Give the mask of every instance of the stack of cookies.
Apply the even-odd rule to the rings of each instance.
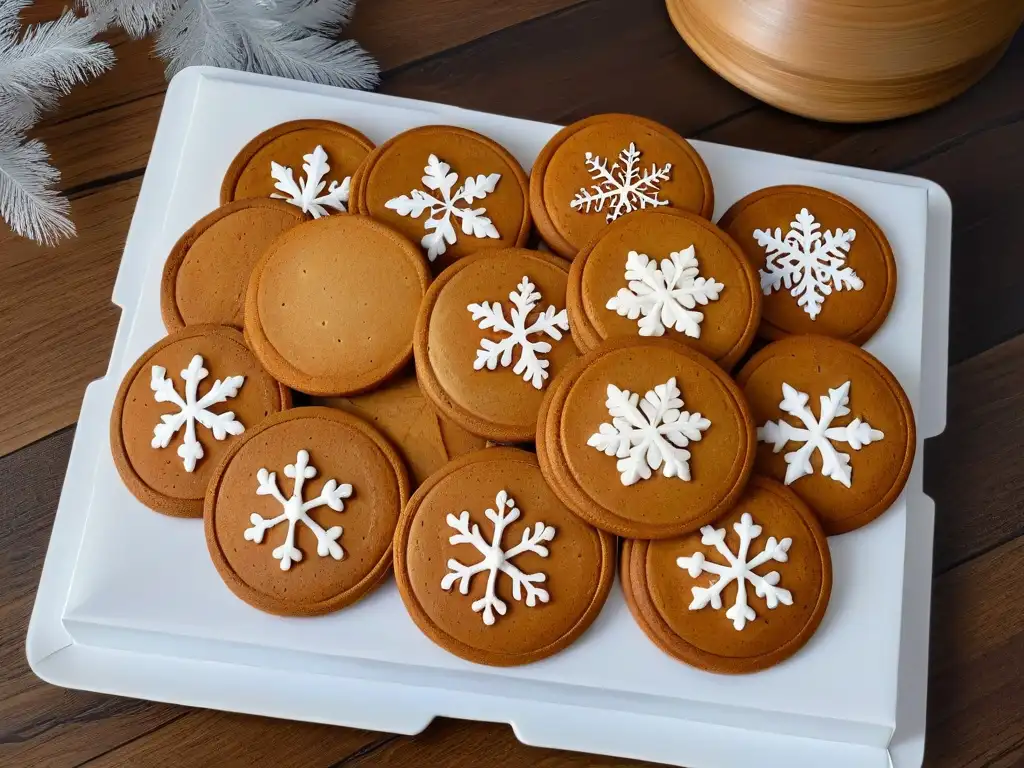
[[[891,506],[908,480],[916,444],[913,414],[896,378],[860,346],[882,325],[896,295],[896,262],[884,233],[862,210],[834,194],[803,186],[768,187],[737,201],[715,225],[713,181],[696,150],[670,129],[639,117],[603,114],[561,129],[541,152],[529,176],[510,153],[489,138],[462,128],[437,125],[409,130],[378,146],[350,127],[323,120],[292,121],[260,134],[240,151],[222,181],[221,206],[180,237],[165,262],[160,306],[169,335],[141,355],[122,381],[110,423],[113,458],[128,489],[148,507],[171,516],[203,518],[209,552],[224,582],[239,598],[270,614],[312,616],[343,609],[381,584],[393,569],[408,614],[428,638],[462,658],[488,665],[520,665],[556,654],[588,630],[609,595],[617,571],[632,617],[658,648],[687,664],[719,673],[753,672],[780,662],[802,648],[822,621],[833,583],[827,537],[863,527]]]

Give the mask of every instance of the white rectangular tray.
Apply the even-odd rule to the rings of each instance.
[[[474,128],[506,146],[527,168],[557,127],[445,106],[208,68],[193,68],[178,75],[170,85],[112,297],[123,310],[106,376],[87,389],[26,644],[30,663],[37,675],[58,685],[193,705],[406,733],[420,732],[436,715],[510,723],[522,742],[694,766],[740,766],[755,756],[761,766],[917,766],[922,760],[930,585],[933,505],[922,490],[921,451],[905,493],[883,517],[859,531],[830,540],[836,578],[830,607],[815,638],[791,660],[759,674],[729,678],[700,672],[661,654],[633,622],[616,587],[595,625],[567,650],[547,660],[520,668],[494,669],[463,662],[431,644],[411,623],[391,581],[352,608],[317,619],[284,619],[263,614],[231,596],[208,559],[201,524],[150,513],[123,488],[110,457],[107,424],[116,387],[134,358],[163,335],[158,293],[163,260],[178,235],[217,204],[220,179],[234,155],[254,134],[288,119],[319,117],[350,124],[378,142],[416,125],[443,123]],[[767,185],[799,182],[835,191],[865,209],[884,229],[898,257],[899,283],[893,312],[867,348],[896,373],[914,405],[920,441],[944,430],[951,211],[947,195],[930,181],[693,142],[713,174],[718,216],[740,196]]]

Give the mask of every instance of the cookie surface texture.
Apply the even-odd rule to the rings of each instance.
[[[572,263],[567,299],[571,329],[578,346],[587,352],[609,337],[667,337],[693,347],[728,370],[750,346],[761,319],[761,293],[757,274],[733,239],[701,216],[669,208],[657,208],[621,217],[601,230],[594,240],[584,246]]]
[[[663,651],[692,666],[718,673],[750,673],[778,664],[798,651],[813,636],[825,613],[831,593],[832,571],[828,542],[812,511],[783,485],[755,475],[733,510],[701,530],[682,537],[655,541],[630,540],[623,545],[621,572],[628,606],[641,628]]]
[[[429,282],[428,266],[416,246],[398,233],[364,216],[344,215],[309,221],[288,231],[273,242],[254,267],[246,294],[245,331],[255,353],[270,373],[290,387],[314,395],[350,395],[372,388],[400,370],[411,358],[413,329],[417,310]]]
[[[670,207],[692,212],[709,219],[714,209],[714,195],[711,177],[702,159],[687,141],[670,129],[653,121],[630,115],[606,114],[591,117],[570,125],[558,132],[541,151],[533,166],[530,181],[530,205],[537,228],[544,240],[556,253],[570,259],[607,224],[635,211]]]
[[[861,209],[837,195],[807,186],[778,186],[759,190],[733,204],[718,224],[736,240],[758,273],[763,295],[763,312],[759,335],[771,340],[799,334],[824,335],[862,345],[879,329],[888,314],[896,295],[897,271],[893,250],[880,227]]]
[[[410,493],[406,471],[394,448],[376,429],[354,416],[329,408],[304,406],[269,419],[236,444],[220,466],[205,499],[204,523],[207,546],[219,574],[235,595],[263,611],[279,615],[306,616],[326,614],[354,603],[385,579],[392,561],[392,539],[399,514]]]
[[[903,490],[912,468],[916,447],[916,427],[909,399],[895,377],[881,362],[857,346],[825,337],[805,336],[788,338],[768,345],[753,356],[736,377],[748,401],[758,429],[757,472],[785,483],[815,511],[828,535],[842,534],[867,524],[891,507]]]
[[[584,523],[559,502],[543,479],[533,454],[513,448],[491,448],[459,458],[434,475],[416,492],[403,513],[395,538],[395,570],[401,596],[416,625],[433,641],[453,654],[478,663],[499,666],[524,664],[548,657],[567,647],[589,627],[604,604],[614,577],[615,539]]]
[[[175,517],[201,517],[203,498],[217,464],[235,442],[269,416],[290,406],[291,394],[263,369],[245,344],[241,332],[229,327],[210,325],[189,326],[162,339],[143,353],[123,378],[115,400],[110,423],[111,448],[115,464],[128,489],[147,507]]]

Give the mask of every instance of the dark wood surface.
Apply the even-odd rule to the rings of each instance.
[[[1003,61],[983,82],[955,102],[927,114],[884,125],[848,127],[812,123],[763,106],[714,76],[679,41],[659,0],[434,0],[362,0],[350,32],[378,57],[385,71],[381,91],[551,122],[566,122],[600,111],[632,112],[665,122],[685,135],[740,146],[922,176],[942,184],[952,196],[955,214],[950,349],[949,426],[925,447],[925,487],[937,502],[927,766],[1007,767],[1024,763],[1024,402],[1024,123],[1024,35],[1018,35]],[[166,88],[161,62],[149,57],[150,43],[111,35],[120,63],[109,74],[71,94],[37,131],[60,167],[81,236],[51,251],[17,239],[0,226],[0,623],[0,765],[5,766],[341,766],[612,766],[626,761],[524,747],[507,726],[440,720],[414,738],[212,712],[59,689],[35,679],[24,659],[24,637],[85,384],[104,373],[119,313],[109,297]],[[26,15],[41,20],[60,12],[61,0],[41,0]]]

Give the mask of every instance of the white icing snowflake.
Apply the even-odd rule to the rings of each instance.
[[[628,486],[651,477],[652,471],[660,468],[666,478],[677,477],[685,481],[691,480],[689,461],[691,453],[684,448],[692,441],[699,441],[712,422],[699,414],[679,410],[684,404],[674,376],[664,384],[658,385],[640,400],[639,394],[608,384],[606,406],[613,419],[611,424],[601,423],[599,431],[589,436],[588,445],[619,459],[616,465],[622,485]]]
[[[385,207],[395,211],[401,216],[419,217],[429,209],[429,214],[423,225],[427,232],[421,240],[421,244],[427,251],[428,259],[432,262],[447,251],[447,245],[454,245],[458,237],[451,218],[460,219],[462,232],[466,235],[481,238],[499,239],[500,235],[484,208],[473,209],[468,206],[476,200],[482,199],[494,191],[501,175],[497,173],[466,178],[462,186],[452,193],[459,177],[448,165],[431,154],[425,167],[422,182],[431,192],[440,192],[440,198],[430,193],[415,188],[409,195],[402,195],[386,201]],[[458,207],[460,202],[468,207]]]
[[[586,165],[595,183],[590,188],[582,187],[570,203],[571,208],[582,213],[601,212],[607,203],[611,205],[606,219],[610,223],[622,215],[639,209],[669,205],[670,201],[658,199],[660,183],[669,179],[672,164],[667,163],[659,168],[656,164],[645,170],[638,169],[638,164],[641,153],[631,141],[630,146],[620,152],[618,161],[608,168],[608,160],[594,156],[590,151],[585,154]]]
[[[472,576],[485,570],[489,572],[484,596],[472,603],[472,611],[481,613],[484,624],[489,626],[495,623],[495,613],[504,616],[508,606],[497,596],[496,587],[499,571],[505,573],[512,580],[512,595],[515,600],[524,600],[527,607],[535,607],[538,601],[548,603],[549,593],[538,585],[546,581],[546,573],[525,574],[510,561],[522,552],[533,552],[545,558],[550,553],[543,542],[551,542],[557,531],[551,526],[538,521],[532,529],[527,526],[520,543],[507,550],[502,549],[502,538],[506,527],[520,517],[520,512],[506,491],[502,490],[496,495],[496,509],[486,509],[485,516],[493,523],[494,529],[490,544],[481,536],[479,526],[474,522],[471,527],[469,512],[464,510],[458,517],[449,513],[446,518],[448,525],[458,532],[448,539],[451,544],[467,543],[473,545],[482,557],[476,564],[466,565],[452,558],[447,561],[449,572],[442,578],[441,587],[448,592],[457,581],[461,595],[468,595]]]
[[[516,348],[520,348],[520,355],[513,368],[513,372],[532,384],[537,389],[542,389],[547,378],[550,361],[539,357],[553,349],[547,340],[530,341],[529,336],[536,334],[545,334],[556,342],[562,338],[562,332],[569,329],[566,309],[557,312],[552,304],[528,325],[526,320],[542,297],[528,277],[524,276],[515,290],[508,295],[513,305],[510,314],[510,320],[506,320],[501,304],[488,302],[469,304],[468,308],[481,330],[491,330],[508,335],[497,342],[487,338],[481,340],[474,365],[475,370],[487,369],[494,370],[499,366],[508,367],[512,362],[513,354]]]
[[[350,484],[339,484],[332,478],[324,484],[319,497],[304,502],[302,492],[305,481],[316,477],[317,471],[309,462],[309,453],[305,450],[298,450],[295,464],[285,465],[285,476],[294,479],[292,496],[286,499],[278,488],[276,474],[261,467],[257,473],[258,486],[256,494],[272,496],[282,507],[284,511],[275,518],[267,519],[255,512],[250,515],[251,527],[245,530],[244,539],[262,544],[265,532],[283,522],[288,521],[287,533],[283,543],[272,551],[272,556],[280,561],[280,570],[289,570],[293,562],[301,562],[303,554],[294,544],[297,523],[301,521],[315,534],[317,541],[317,554],[321,557],[331,556],[336,560],[344,559],[344,551],[338,541],[343,531],[342,526],[334,526],[326,530],[308,515],[309,511],[325,505],[338,513],[344,510],[344,500],[352,495],[353,489]]]
[[[617,295],[608,300],[606,308],[632,320],[639,319],[639,336],[662,336],[667,328],[676,330],[692,338],[699,338],[704,314],[694,309],[697,304],[704,305],[716,300],[725,286],[711,278],[700,277],[693,245],[683,251],[670,253],[669,259],[663,259],[659,268],[658,262],[634,251],[628,252],[625,268],[625,276],[629,288],[620,288]]]
[[[176,391],[172,380],[165,378],[166,370],[163,366],[151,366],[151,386],[156,403],[171,402],[179,408],[178,412],[161,415],[161,422],[154,429],[154,435],[150,445],[154,448],[165,448],[183,424],[185,428],[183,439],[177,450],[177,455],[183,459],[185,471],[194,472],[197,461],[204,456],[204,450],[196,435],[196,422],[212,431],[215,440],[224,440],[229,435],[240,435],[245,429],[232,412],[214,413],[209,410],[210,406],[224,402],[236,396],[245,379],[242,375],[216,380],[204,396],[198,397],[198,384],[210,374],[203,366],[203,357],[197,354],[193,356],[187,368],[181,371],[180,375],[185,385],[184,400]]]
[[[774,570],[761,577],[753,570],[770,561],[787,562],[792,541],[789,537],[779,541],[770,536],[760,554],[748,559],[750,543],[762,533],[762,527],[754,523],[750,513],[743,513],[739,522],[733,524],[733,529],[739,537],[739,544],[735,554],[725,545],[725,530],[707,526],[701,528],[701,544],[713,546],[726,561],[725,565],[709,561],[699,551],[690,556],[677,558],[677,565],[688,572],[693,579],[704,573],[714,574],[720,577],[709,587],[691,587],[693,598],[688,610],[700,610],[710,604],[715,611],[722,608],[721,593],[734,580],[737,584],[735,603],[726,611],[726,618],[732,620],[734,627],[738,632],[757,617],[747,601],[747,581],[753,585],[757,596],[763,598],[768,609],[773,610],[780,604],[792,605],[792,594],[787,590],[778,586],[780,574]]]
[[[293,169],[271,161],[271,175],[276,181],[274,187],[285,194],[272,193],[270,197],[284,200],[300,208],[303,212],[311,214],[316,219],[331,213],[326,208],[332,208],[337,211],[346,212],[346,205],[349,200],[351,177],[345,177],[342,182],[332,181],[325,194],[321,194],[327,182],[325,178],[330,170],[327,160],[327,155],[322,146],[318,145],[313,152],[303,156],[303,169],[305,176],[296,183],[293,177]]]
[[[834,419],[848,415],[851,411],[848,407],[851,382],[847,381],[837,389],[829,389],[829,396],[820,396],[820,419],[816,419],[807,405],[809,396],[786,383],[782,385],[783,398],[780,404],[780,410],[799,419],[804,427],[795,427],[781,419],[777,422],[769,420],[756,431],[760,442],[773,443],[774,453],[779,453],[788,442],[804,443],[798,450],[787,453],[784,458],[788,466],[784,484],[789,485],[803,476],[812,474],[811,456],[817,450],[822,458],[821,474],[850,487],[852,478],[849,454],[838,452],[832,443],[846,443],[854,450],[883,439],[884,433],[857,418],[844,426],[830,426]]]
[[[805,207],[796,216],[784,238],[780,227],[773,230],[754,230],[754,236],[758,244],[767,251],[766,268],[759,271],[762,290],[765,296],[783,288],[790,289],[790,294],[798,299],[797,303],[814,320],[820,312],[823,300],[835,290],[862,290],[863,282],[851,268],[843,265],[857,233],[852,229],[820,232],[820,225]]]

